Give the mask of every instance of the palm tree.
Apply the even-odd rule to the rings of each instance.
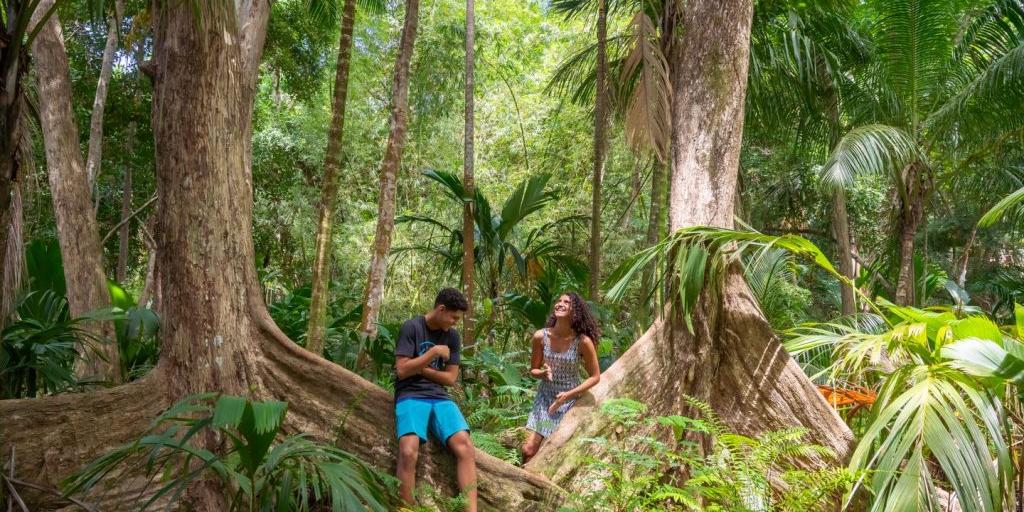
[[[872,22],[869,31],[874,45],[872,62],[856,80],[842,100],[843,136],[835,145],[822,174],[825,180],[839,186],[849,186],[860,173],[885,173],[893,183],[893,221],[896,233],[897,271],[895,301],[900,304],[916,304],[914,268],[915,237],[927,221],[928,200],[945,179],[955,176],[969,159],[999,150],[999,145],[989,144],[1019,130],[1024,106],[1024,80],[1019,79],[1024,72],[1024,6],[1015,0],[998,0],[967,8],[956,2],[941,0],[901,0],[871,3]]]
[[[546,187],[551,175],[541,174],[521,182],[503,204],[500,212],[492,212],[491,202],[477,188],[474,192],[474,273],[478,284],[492,304],[497,303],[505,291],[515,286],[515,281],[524,282],[550,267],[578,275],[584,266],[580,260],[569,254],[555,241],[548,236],[555,228],[582,223],[586,217],[573,216],[546,223],[537,228],[525,230],[524,221],[540,211],[557,198],[556,194]],[[431,215],[405,215],[396,219],[396,223],[424,224],[435,230],[425,243],[396,249],[397,252],[414,250],[433,254],[440,257],[443,269],[455,274],[461,267],[464,253],[462,225],[449,225]],[[464,185],[456,175],[431,169],[423,174],[441,186],[446,196],[461,207],[467,194]]]

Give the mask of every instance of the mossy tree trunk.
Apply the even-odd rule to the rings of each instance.
[[[332,240],[332,224],[335,213],[341,168],[343,160],[343,138],[352,43],[356,11],[356,0],[344,0],[332,105],[332,121],[329,131],[321,192],[312,281],[310,314],[308,323],[306,348],[315,354],[322,355],[324,350],[326,323],[326,311],[329,300],[328,282],[330,274],[329,269],[333,245]]]
[[[364,336],[371,337],[377,334],[377,321],[382,304],[387,267],[395,216],[397,180],[407,133],[409,110],[408,101],[409,75],[418,22],[419,0],[406,0],[405,19],[400,39],[393,80],[390,131],[380,171],[380,192],[378,200],[378,219],[364,295],[364,305],[359,330]]]

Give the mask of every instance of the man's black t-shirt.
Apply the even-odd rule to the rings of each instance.
[[[450,357],[447,364],[458,365],[460,361],[461,340],[457,330],[453,328],[446,331],[429,329],[424,316],[420,315],[405,322],[400,329],[396,344],[395,355],[413,358],[418,357],[436,345],[447,345],[450,350]],[[417,374],[404,379],[396,379],[395,386],[395,400],[412,397],[435,399],[448,399],[449,395],[443,386]],[[445,368],[446,363],[438,357],[430,362],[429,367],[442,372]]]

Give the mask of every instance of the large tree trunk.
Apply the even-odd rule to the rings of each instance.
[[[356,0],[345,0],[337,59],[337,65],[333,96],[332,124],[329,131],[321,192],[318,227],[316,239],[311,296],[310,316],[308,324],[306,348],[315,354],[322,355],[324,349],[326,316],[328,297],[329,266],[332,252],[332,222],[337,198],[339,174],[343,156],[342,149],[352,42],[356,10]]]
[[[607,36],[607,0],[598,0],[597,37],[597,59],[594,122],[594,133],[591,220],[589,266],[590,277],[589,282],[589,295],[591,300],[596,301],[600,299],[601,267],[601,238],[600,229],[601,219],[602,181],[604,172],[607,141],[607,122],[608,98],[606,40]]]
[[[390,124],[390,133],[380,171],[380,193],[378,201],[378,219],[364,295],[364,305],[359,331],[367,337],[376,336],[377,322],[382,303],[388,256],[390,251],[396,205],[397,176],[406,139],[409,112],[408,101],[409,75],[418,21],[419,0],[406,0],[405,19],[397,52],[392,91],[392,110]]]
[[[849,219],[846,203],[845,192],[842,188],[837,187],[833,193],[832,227],[834,236],[837,243],[837,258],[839,265],[839,272],[844,276],[852,280],[854,275]],[[856,302],[853,287],[841,282],[841,310],[843,315],[852,315],[856,313]]]
[[[39,101],[39,112],[58,233],[67,285],[67,297],[72,317],[110,306],[110,299],[102,263],[102,255],[98,228],[92,206],[88,179],[79,148],[79,137],[71,106],[70,73],[59,20],[55,13],[44,24],[32,44]],[[99,346],[98,355],[86,349],[76,372],[82,377],[91,377],[114,383],[120,381],[118,347],[113,341],[112,323],[104,322],[98,325],[86,324],[87,328],[111,341]],[[52,6],[55,0],[43,0],[33,15],[33,26]]]
[[[213,390],[290,402],[286,432],[306,432],[317,439],[332,441],[388,472],[394,467],[396,448],[392,397],[384,390],[290,342],[274,324],[266,310],[256,278],[252,234],[252,195],[248,154],[255,69],[247,55],[258,61],[267,16],[240,10],[241,20],[263,19],[257,23],[231,23],[225,13],[214,11],[224,3],[200,3],[201,29],[189,3],[170,2],[156,12],[155,79],[153,114],[158,197],[158,276],[164,291],[161,306],[161,359],[152,373],[139,381],[106,390],[33,399],[0,401],[0,454],[17,453],[15,473],[26,480],[53,486],[77,467],[113,447],[137,437],[161,409],[190,393]],[[486,510],[554,510],[563,495],[549,481],[478,452],[481,506]],[[424,456],[421,481],[444,492],[454,492],[454,478],[450,456]],[[139,504],[138,481],[116,481],[113,490],[94,497],[104,510],[134,510]],[[187,505],[194,510],[223,510],[219,488],[206,484],[191,491]],[[48,497],[31,493],[35,510],[59,506]],[[251,3],[252,11],[269,10],[268,2]],[[202,443],[216,448],[217,442],[207,439]]]
[[[703,294],[693,315],[694,332],[690,334],[676,307],[652,326],[602,377],[601,382],[573,408],[527,467],[542,473],[572,492],[593,485],[580,470],[584,455],[593,455],[594,446],[581,441],[589,437],[614,435],[610,421],[599,413],[597,404],[610,397],[632,397],[648,405],[648,416],[694,413],[683,404],[683,394],[709,403],[730,429],[748,436],[797,425],[810,429],[810,441],[830,447],[843,459],[854,441],[851,432],[780,345],[736,266],[731,266]],[[672,230],[699,224],[731,228],[742,130],[752,4],[751,0],[689,1],[679,18],[682,34],[673,57],[673,170],[669,209]],[[837,463],[824,457],[802,461],[810,467]]]
[[[116,0],[114,16],[109,21],[106,43],[101,63],[101,69],[94,98],[93,108],[91,113],[89,143],[86,164],[86,168],[90,190],[96,190],[96,181],[101,168],[102,154],[104,113],[109,83],[112,75],[114,57],[118,42],[118,35],[123,8],[123,0]],[[95,202],[98,210],[99,196],[97,189]]]
[[[904,189],[900,193],[898,200],[899,209],[897,215],[897,232],[899,247],[899,257],[898,276],[896,287],[895,302],[900,305],[912,305],[916,303],[916,288],[914,262],[915,239],[925,220],[924,204],[928,193],[927,174],[920,163],[915,161],[904,168],[902,172],[902,181]]]
[[[475,199],[474,164],[474,61],[475,39],[474,0],[466,0],[466,27],[464,93],[465,100],[464,114],[465,118],[464,129],[464,169],[463,184],[465,192],[463,215],[463,246],[462,277],[463,291],[469,305],[464,317],[463,334],[464,344],[471,347],[475,344],[475,319],[473,305],[474,283],[474,246],[475,240],[474,217]]]

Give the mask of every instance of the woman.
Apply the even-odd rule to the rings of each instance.
[[[544,328],[535,332],[532,339],[531,376],[541,380],[527,425],[528,437],[522,449],[524,463],[530,460],[537,452],[543,440],[555,430],[562,418],[578,397],[600,381],[600,371],[596,349],[599,333],[596,321],[581,297],[575,293],[567,293],[560,296]],[[585,367],[589,377],[580,383],[580,366]]]

